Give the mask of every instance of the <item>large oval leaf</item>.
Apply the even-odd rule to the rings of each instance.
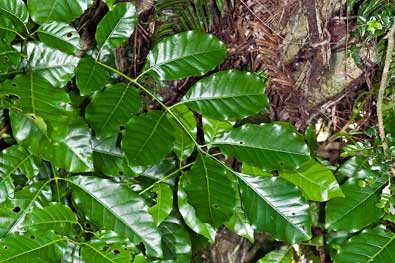
[[[77,86],[80,91],[81,95],[89,95],[95,91],[102,89],[108,81],[110,77],[110,75],[106,69],[99,65],[96,61],[89,57],[83,57],[80,61],[76,70],[76,82]]]
[[[144,70],[143,74],[147,73],[162,80],[173,80],[193,76],[199,76],[213,69],[219,64],[223,62],[226,56],[226,47],[222,42],[212,35],[203,32],[195,31],[190,31],[177,34],[163,40],[157,44],[156,44],[147,57],[147,61]]]
[[[299,167],[305,162],[310,159],[310,153],[308,147],[304,141],[303,137],[293,131],[289,130],[286,126],[279,123],[273,123],[260,125],[246,124],[239,128],[233,129],[224,133],[223,135],[219,136],[214,140],[213,144],[219,147],[226,155],[236,157],[242,161],[267,170],[283,170],[287,169],[292,170]]]
[[[316,160],[311,159],[304,164],[298,169],[294,171],[288,171],[280,172],[280,176],[290,182],[294,184],[300,188],[306,198],[310,200],[319,201],[323,202],[336,197],[345,197],[335,177],[329,169],[315,161]]]
[[[42,42],[49,46],[57,49],[69,54],[73,54],[77,51],[81,49],[80,38],[79,34],[73,27],[66,23],[60,22],[49,22],[51,23],[42,24],[39,28],[37,32],[39,37]]]
[[[232,186],[232,182],[227,177],[227,170],[219,163],[209,158],[199,154],[197,160],[189,171],[184,176],[183,174],[181,181],[183,185],[183,188],[187,195],[188,203],[192,205],[195,209],[198,217],[202,222],[211,224],[216,228],[231,218],[235,209],[236,203],[235,193]]]
[[[377,203],[379,203],[381,190],[387,182],[387,178],[379,175],[375,179],[375,181],[365,186],[361,186],[358,181],[354,179],[350,179],[343,184],[341,188],[346,198],[336,198],[329,201],[326,206],[326,229],[334,231],[340,231],[355,232],[370,224],[374,223],[384,215],[384,210],[377,207]]]
[[[118,133],[121,125],[125,125],[132,116],[140,110],[141,106],[141,99],[137,90],[137,89],[132,88],[126,84],[118,83],[119,84],[110,85],[103,91],[96,94],[86,109],[86,119],[95,132],[97,137],[107,137]]]
[[[85,4],[79,4],[84,1],[77,0],[28,0],[28,7],[33,21],[39,24],[55,21],[62,22],[69,22],[77,18],[83,14],[84,10],[88,6]]]
[[[96,34],[95,38],[100,49],[106,48],[111,49],[118,47],[128,39],[134,31],[137,20],[136,9],[135,5],[133,3],[125,2],[116,4],[104,17],[100,22],[97,27]]]
[[[395,262],[395,234],[391,232],[386,232],[382,226],[379,226],[373,229],[368,229],[363,231],[359,234],[351,238],[338,252],[334,260],[335,263],[356,263],[354,262],[363,263],[373,262],[376,263],[386,263]]]
[[[26,7],[23,1],[24,0],[2,0],[4,1],[0,1],[0,13],[3,17],[8,19],[12,22],[19,33],[24,34],[24,35],[28,33],[28,28],[27,30],[26,23],[27,25],[29,19],[29,15]]]
[[[70,179],[72,190],[72,197],[80,212],[91,222],[101,228],[111,229],[127,237],[135,243],[143,242],[149,256],[162,257],[161,238],[155,226],[153,218],[148,212],[148,208],[142,198],[131,190],[127,186],[115,183],[109,180],[90,176],[75,176]]]
[[[125,133],[122,140],[121,148],[123,149],[130,164],[135,165],[148,165],[156,163],[165,158],[173,148],[175,138],[174,135],[174,130],[171,124],[165,116],[165,113],[158,111],[150,111],[151,112],[138,116],[132,118],[127,125]]]
[[[220,119],[238,119],[252,115],[257,113],[268,105],[268,99],[265,93],[266,82],[254,74],[247,72],[243,72],[235,70],[228,70],[219,72],[202,79],[195,83],[184,97],[181,102],[203,115],[209,117]]]
[[[241,198],[244,210],[250,222],[254,225],[256,230],[261,232],[263,231],[271,233],[276,240],[285,240],[291,243],[295,243],[301,241],[311,239],[311,229],[309,206],[302,196],[297,187],[285,181],[284,179],[276,177],[253,177],[248,175],[236,173],[240,180]]]

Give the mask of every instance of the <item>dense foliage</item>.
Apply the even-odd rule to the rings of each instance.
[[[251,123],[246,118],[267,110],[268,99],[265,94],[266,78],[261,74],[236,70],[211,72],[224,61],[227,53],[225,45],[213,35],[197,30],[173,34],[157,41],[147,56],[144,69],[137,78],[132,78],[118,70],[111,51],[123,44],[134,32],[137,18],[135,3],[115,3],[106,0],[109,10],[97,26],[94,43],[82,54],[80,35],[72,22],[92,5],[93,0],[27,0],[1,0],[0,5],[0,83],[2,142],[0,157],[0,262],[191,262],[194,249],[215,241],[216,230],[223,226],[254,243],[254,233],[269,233],[272,241],[282,245],[266,255],[258,262],[291,262],[293,258],[291,244],[326,247],[334,262],[395,262],[395,235],[381,223],[391,221],[392,200],[388,174],[391,165],[381,161],[382,156],[372,160],[363,154],[349,159],[339,168],[335,176],[330,165],[315,158],[316,146],[314,134],[310,129],[303,135],[288,123]],[[156,91],[144,85],[151,80],[164,86],[166,81],[183,79],[189,77],[198,77],[180,101],[172,105],[165,105]],[[364,150],[359,144],[346,149],[345,156]],[[148,103],[152,99],[161,105],[153,110]],[[205,142],[198,143],[197,133],[203,133]],[[232,166],[226,161],[236,160]]]

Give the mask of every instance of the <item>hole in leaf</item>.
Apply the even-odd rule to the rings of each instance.
[[[3,57],[5,61],[8,61],[9,60],[8,56],[5,56]]]
[[[18,85],[14,82],[10,84],[12,85],[10,86],[16,87]]]
[[[118,171],[118,174],[121,176],[124,174],[123,171]]]
[[[69,34],[68,32],[66,36],[69,38],[72,36],[72,33],[69,32]]]
[[[218,204],[214,204],[212,205],[214,209],[218,209],[219,207],[219,205]]]
[[[84,228],[90,229],[88,228],[90,228],[90,224],[88,223],[84,223]]]
[[[13,212],[17,213],[20,212],[21,208],[18,206],[14,208],[13,211]]]
[[[244,142],[240,141],[239,143],[240,145],[244,144]]]
[[[113,254],[116,255],[120,253],[120,251],[116,249],[114,251],[113,249]]]
[[[284,164],[284,161],[281,161],[279,162],[280,166],[284,166],[285,162]]]
[[[294,217],[295,213],[294,212],[291,213]]]
[[[34,237],[36,236],[32,235],[29,237],[34,240],[36,238]]]
[[[107,246],[103,246],[102,251],[108,251],[109,249],[109,247]]]
[[[8,247],[6,246],[2,247],[5,249],[8,249]]]

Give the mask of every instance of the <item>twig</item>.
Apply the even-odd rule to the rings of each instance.
[[[388,146],[385,139],[385,135],[383,117],[382,109],[383,105],[383,101],[385,93],[385,89],[387,84],[389,70],[393,55],[394,47],[395,22],[391,28],[387,36],[388,40],[388,44],[386,54],[385,62],[382,75],[377,101],[377,110],[378,124],[379,134],[381,141],[382,147],[384,151],[384,155],[385,154],[388,148]]]

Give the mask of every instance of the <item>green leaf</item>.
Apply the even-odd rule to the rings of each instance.
[[[43,77],[30,71],[27,75],[17,75],[13,80],[7,80],[0,85],[0,96],[9,95],[17,96],[17,100],[15,102],[15,106],[20,109],[24,113],[30,113],[37,117],[38,116],[43,118],[47,121],[59,123],[66,122],[71,114],[71,102],[69,97],[65,90],[55,88]]]
[[[379,226],[372,229],[366,229],[356,236],[352,237],[345,245],[341,247],[338,253],[334,259],[334,263],[353,263],[357,262],[364,263],[372,262],[379,263],[386,263],[395,262],[395,234],[391,232],[386,232],[383,226]]]
[[[279,123],[261,124],[260,125],[246,124],[239,128],[233,129],[216,138],[213,143],[221,149],[226,155],[235,157],[242,161],[257,167],[267,170],[291,170],[299,168],[305,162],[310,159],[310,153],[308,147],[304,141],[303,137],[295,132],[290,130],[285,126]]]
[[[281,178],[275,177],[253,177],[248,175],[236,173],[237,177],[239,178],[243,208],[250,222],[258,232],[270,232],[276,240],[284,240],[293,243],[311,239],[311,229],[309,206],[302,196],[297,187],[292,185]]]
[[[373,177],[377,176],[377,172],[371,169],[372,168],[370,164],[368,163],[369,159],[362,156],[354,156],[349,159],[341,165],[337,172],[342,175],[348,177],[353,178],[364,179],[369,177]]]
[[[147,73],[161,80],[174,80],[192,76],[198,76],[214,69],[217,65],[222,63],[226,56],[226,48],[224,44],[214,36],[203,32],[195,31],[190,31],[177,34],[167,38],[156,44],[147,57],[147,61],[144,70],[143,74]]]
[[[21,147],[16,145],[14,145],[0,152],[0,203],[4,202],[7,198],[11,198],[14,196],[14,192],[15,188],[13,183],[12,176],[18,169],[25,174],[27,178],[31,179],[38,174],[38,168],[33,156]]]
[[[181,221],[175,216],[172,215],[166,219],[159,227],[162,237],[162,244],[164,255],[165,260],[174,260],[174,262],[191,262],[192,250],[191,240],[188,232],[185,228]]]
[[[39,233],[27,233],[22,236],[17,234],[6,237],[0,240],[0,262],[4,263],[8,262],[13,263],[38,262],[62,262],[62,256],[67,247],[67,239],[56,235],[52,232],[46,231]]]
[[[175,131],[175,136],[174,151],[177,156],[180,160],[184,160],[191,155],[195,147],[195,143],[189,135],[190,134],[196,138],[197,129],[196,126],[196,120],[192,112],[184,105],[179,105],[172,108],[172,112],[183,125],[187,129],[188,133],[187,133],[174,118],[172,115],[168,115],[170,121]]]
[[[262,258],[260,260],[259,259],[257,263],[290,263],[294,262],[292,248],[284,246],[277,250],[274,250],[268,253]]]
[[[355,232],[365,227],[370,224],[374,223],[384,215],[384,210],[375,205],[379,203],[381,190],[387,182],[387,177],[378,175],[374,181],[365,186],[361,186],[360,181],[353,179],[347,180],[341,187],[341,188],[346,198],[336,198],[329,201],[326,206],[326,229],[333,231],[340,231]]]
[[[171,188],[166,184],[162,183],[160,184],[156,184],[153,190],[156,194],[157,195],[156,200],[156,204],[149,208],[148,210],[154,219],[156,226],[159,226],[170,214],[172,210],[173,202],[173,193]]]
[[[160,244],[161,238],[154,224],[154,220],[148,212],[148,208],[142,198],[131,190],[127,186],[115,183],[109,180],[90,176],[75,176],[70,179],[72,190],[72,197],[74,202],[81,213],[91,222],[100,228],[111,229],[127,237],[135,243],[144,242],[148,256],[161,257],[163,252]]]
[[[232,186],[232,182],[227,178],[227,172],[223,166],[217,162],[199,154],[197,160],[192,167],[190,171],[183,175],[181,181],[183,185],[183,188],[187,195],[188,201],[195,209],[198,217],[202,222],[211,224],[216,228],[225,222],[229,220],[233,213],[236,205],[235,194]]]
[[[93,239],[88,242],[82,244],[81,246],[80,255],[84,262],[89,263],[109,263],[107,262],[116,263],[127,263],[131,262],[132,255],[123,249],[119,249],[119,248],[107,243],[103,240],[99,239]]]
[[[178,209],[184,220],[184,221],[189,228],[196,233],[200,234],[208,239],[212,242],[216,241],[215,240],[215,236],[216,232],[213,227],[207,223],[203,223],[197,216],[195,209],[188,203],[187,199],[187,195],[183,188],[183,184],[180,179],[178,186],[177,197],[178,195]]]
[[[102,89],[108,81],[110,77],[108,71],[98,64],[92,58],[88,57],[83,57],[80,61],[76,70],[76,84],[80,91],[81,95],[89,95],[95,91]]]
[[[62,22],[69,22],[77,18],[82,15],[84,11],[88,6],[86,1],[74,0],[28,0],[28,7],[32,20],[38,24],[55,21]]]
[[[315,161],[316,160],[311,159],[305,163],[298,169],[292,172],[280,172],[280,177],[281,177],[294,184],[300,188],[306,198],[310,200],[323,202],[336,197],[345,197],[339,185],[331,171],[324,166]]]
[[[243,72],[235,70],[227,70],[218,72],[202,79],[195,83],[181,101],[194,110],[205,116],[217,119],[238,119],[256,114],[268,105],[268,99],[265,93],[266,82],[256,75],[249,72]]]
[[[255,176],[271,177],[273,176],[272,172],[268,172],[260,168],[258,168],[254,166],[250,165],[246,163],[243,163],[242,166],[242,173]]]
[[[47,182],[38,182],[28,186],[24,187],[23,190],[16,192],[15,198],[7,200],[7,201],[1,204],[0,213],[1,217],[0,228],[0,237],[3,236],[20,231],[24,219],[31,211],[35,207],[41,208],[47,205],[51,200],[52,196],[52,192]]]
[[[73,78],[74,74],[74,70],[77,66],[80,58],[70,55],[66,54],[56,49],[51,48],[41,43],[33,42],[27,43],[27,53],[28,57],[29,69],[33,72],[43,77],[44,78],[55,87],[63,87]]]
[[[96,137],[107,137],[118,133],[121,125],[125,125],[129,119],[141,109],[141,99],[137,90],[123,83],[120,83],[107,86],[105,90],[97,93],[89,104],[86,109],[86,119],[93,129],[95,131]]]
[[[122,3],[119,3],[113,6],[112,10],[109,11],[100,22],[97,27],[95,38],[100,49],[112,49],[117,47],[124,43],[131,35],[135,29],[137,18],[136,8],[134,4],[126,2]]]
[[[59,50],[69,54],[73,54],[77,51],[81,49],[80,38],[79,34],[73,27],[66,23],[62,22],[52,22],[48,23],[42,24],[39,28],[37,32],[40,40],[48,46]]]
[[[166,114],[160,111],[150,111],[148,113],[133,117],[127,124],[125,133],[122,140],[121,147],[125,153],[128,160],[131,165],[150,165],[159,162],[167,156],[173,148],[175,139],[174,134],[174,130],[171,124],[165,116]]]
[[[78,223],[77,217],[71,209],[67,206],[58,203],[54,203],[50,205],[42,208],[35,207],[26,217],[21,227],[24,229],[26,229],[38,232],[44,232],[49,229],[54,230],[57,234],[68,235],[73,233],[73,229]]]
[[[232,129],[233,125],[228,121],[222,121],[210,118],[205,117],[203,116],[202,118],[204,135],[206,144],[211,145],[211,144],[216,136],[227,131]]]
[[[229,221],[224,223],[227,228],[236,234],[243,237],[247,239],[252,243],[254,243],[254,230],[253,228],[246,217],[244,212],[242,209],[241,205],[238,204],[233,215],[230,219]],[[240,200],[238,200],[238,203],[240,203]]]
[[[15,49],[12,46],[1,39],[0,40],[0,75],[2,74],[6,74],[10,72],[14,71],[20,66],[22,59],[22,58],[19,52]]]
[[[22,33],[20,34],[24,35],[28,34],[28,30],[26,26],[28,22],[29,18],[29,14],[25,5],[23,1],[21,0],[4,0],[0,2],[0,12],[1,16],[10,20],[16,28],[17,32]],[[7,29],[13,31],[13,29],[9,28]]]

